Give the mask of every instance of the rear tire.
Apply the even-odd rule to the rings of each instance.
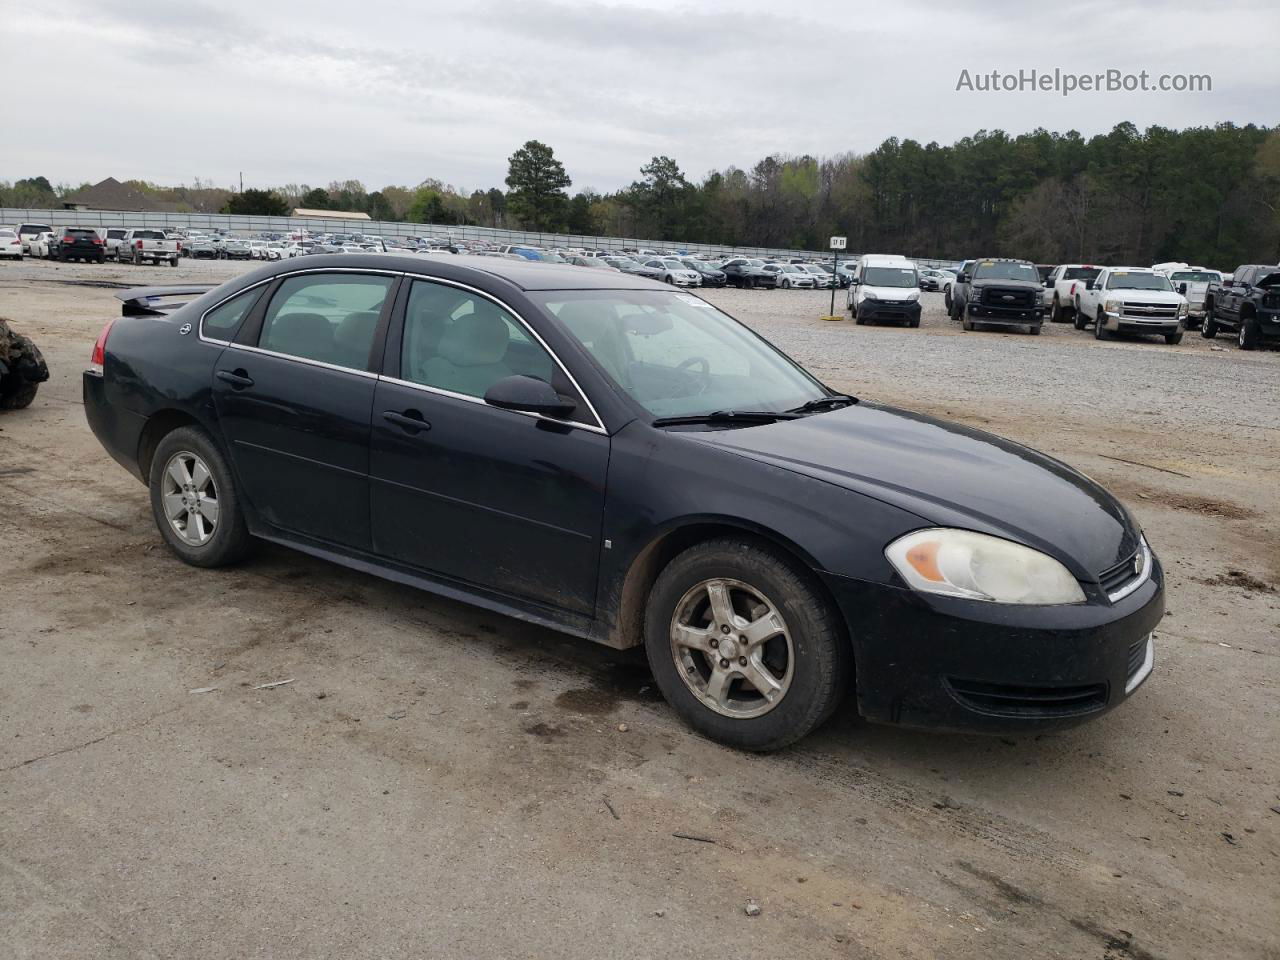
[[[823,723],[836,708],[847,686],[852,657],[840,618],[803,568],[762,546],[732,539],[718,539],[691,547],[668,564],[655,583],[645,606],[645,650],[657,685],[676,712],[695,730],[728,746],[751,751],[773,751],[794,743]],[[763,678],[771,696],[765,697],[748,677]],[[723,694],[717,698],[718,679],[724,679]],[[682,638],[698,646],[681,646]]]
[[[170,549],[184,562],[198,567],[217,567],[236,563],[249,553],[255,543],[248,530],[231,471],[215,443],[202,428],[188,426],[175,429],[161,439],[152,459],[149,477],[152,511],[159,530]],[[195,513],[185,511],[182,503],[199,501]],[[205,482],[197,464],[208,473]]]

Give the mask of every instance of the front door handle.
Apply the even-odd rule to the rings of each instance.
[[[403,412],[391,411],[384,411],[383,415],[384,419],[401,427],[411,434],[415,434],[420,431],[431,429],[431,424],[425,420],[419,411],[411,409]]]
[[[246,388],[254,385],[254,380],[248,376],[246,371],[242,369],[238,369],[234,371],[219,370],[216,375],[220,379],[229,383],[234,387],[241,388]]]

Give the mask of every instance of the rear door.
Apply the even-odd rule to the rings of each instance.
[[[513,311],[477,291],[436,281],[412,280],[388,336],[384,376],[377,386],[373,408],[370,461],[373,538],[376,553],[431,573],[509,595],[586,614],[593,612],[610,439],[566,373],[533,331]],[[572,420],[558,421],[489,406],[482,397],[496,381],[515,374],[539,377],[579,402]]]
[[[350,271],[309,271],[276,280],[216,364],[213,391],[218,415],[244,495],[262,519],[281,531],[365,551],[371,546],[369,515],[369,425],[376,380],[373,358],[379,354],[398,280],[397,274]]]
[[[1242,306],[1250,288],[1256,271],[1252,268],[1246,266],[1235,274],[1228,298],[1228,314],[1232,320],[1238,322],[1240,318]]]

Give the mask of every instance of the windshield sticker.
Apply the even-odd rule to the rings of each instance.
[[[675,294],[676,299],[692,306],[714,309],[711,304],[693,295],[682,293]]]

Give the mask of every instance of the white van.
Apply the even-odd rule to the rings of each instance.
[[[847,306],[858,325],[874,321],[891,321],[919,328],[921,314],[919,276],[915,263],[901,256],[867,254],[860,257],[851,276],[847,296]]]

